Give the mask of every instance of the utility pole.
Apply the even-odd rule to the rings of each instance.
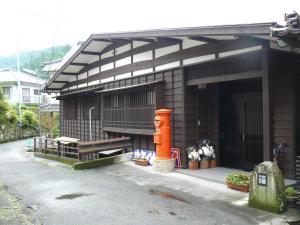
[[[20,38],[18,34],[17,36],[17,62],[18,82],[17,81],[18,87],[18,97],[19,105],[18,103],[19,119],[20,133],[20,137],[22,140],[22,108],[21,110],[22,102],[22,94],[21,83],[20,78],[21,80],[20,67],[20,50],[19,46]]]

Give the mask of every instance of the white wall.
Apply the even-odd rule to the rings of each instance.
[[[35,95],[34,92],[35,89],[40,89],[36,86],[28,85],[21,85],[21,94],[22,102],[23,100],[22,89],[24,88],[28,88],[30,92],[30,101],[28,102],[23,102],[24,103],[38,104],[39,102],[39,97],[40,99],[40,103],[43,104],[50,104],[48,103],[54,104],[58,104],[58,101],[52,98],[53,96],[48,95],[47,93],[43,93],[40,95]],[[15,84],[11,84],[13,85],[2,85],[0,86],[6,87],[10,87],[10,99],[8,99],[8,102],[12,104],[19,102],[19,100],[20,96],[18,95],[19,91],[18,90],[18,86]]]

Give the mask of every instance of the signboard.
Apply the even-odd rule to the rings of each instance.
[[[171,158],[175,159],[175,168],[181,168],[180,152],[180,149],[178,148],[171,148]]]

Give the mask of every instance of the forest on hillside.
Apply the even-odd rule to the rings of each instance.
[[[44,50],[25,51],[21,51],[20,54],[20,68],[23,69],[29,69],[36,72],[39,76],[45,79],[47,78],[47,75],[42,73],[42,64],[45,62],[63,58],[64,55],[70,50],[71,46],[72,45],[64,45],[60,46],[55,46],[50,48],[42,49]],[[6,69],[8,68],[13,69],[17,69],[17,55],[12,55],[8,56],[0,56],[0,69]]]

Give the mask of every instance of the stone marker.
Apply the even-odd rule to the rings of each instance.
[[[262,163],[255,167],[254,171],[252,173],[250,181],[249,200],[249,206],[269,211],[276,213],[280,213],[285,211],[287,207],[286,203],[285,188],[284,181],[281,170],[279,168],[276,164],[272,162],[267,161]]]

